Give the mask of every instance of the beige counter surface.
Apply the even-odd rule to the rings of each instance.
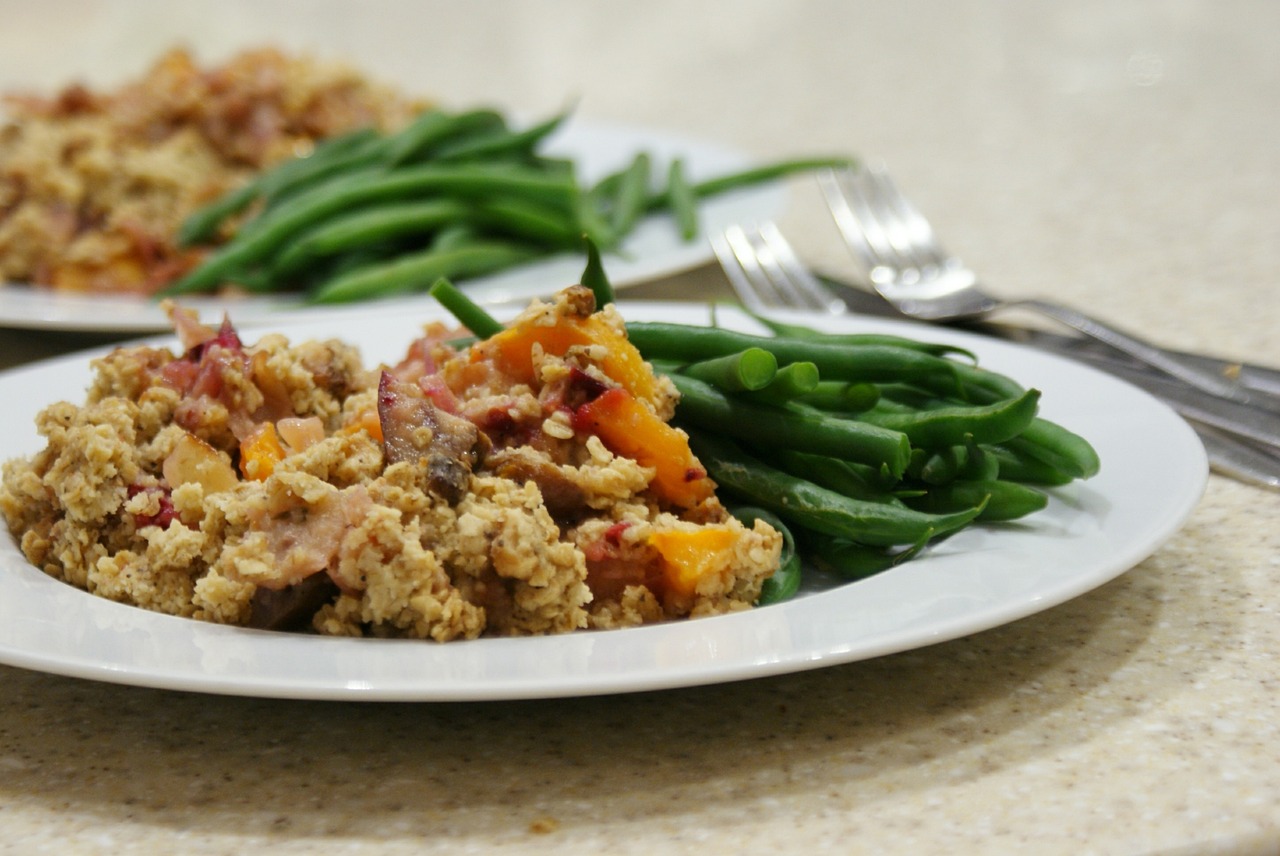
[[[879,659],[749,682],[630,695],[495,703],[369,704],[247,699],[134,688],[0,667],[0,853],[352,853],[1003,853],[1007,854],[1280,853],[1280,495],[1214,476],[1184,528],[1126,575],[1063,605],[983,633]],[[537,115],[576,99],[580,114],[720,141],[761,159],[820,150],[884,159],[953,246],[1001,293],[1053,296],[1167,344],[1280,365],[1280,64],[1274,50],[1280,6],[1270,2],[666,2],[132,2],[4,1],[0,3],[0,88],[51,88],[78,78],[107,84],[140,72],[165,46],[185,40],[207,59],[266,40],[352,60],[370,72],[456,105],[489,102]],[[853,271],[814,189],[799,182],[780,223],[807,260],[840,273]],[[10,366],[100,342],[96,337],[0,329],[0,364]],[[630,290],[633,297],[699,297],[725,286],[713,268]]]

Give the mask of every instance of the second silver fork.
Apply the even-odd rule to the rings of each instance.
[[[1192,365],[1172,353],[1115,328],[1073,308],[1038,299],[998,299],[981,290],[976,274],[943,248],[928,221],[900,191],[883,167],[867,166],[854,170],[820,172],[819,180],[838,227],[852,252],[866,268],[869,280],[878,293],[907,316],[927,321],[977,320],[1004,308],[1026,308],[1058,321],[1180,381],[1233,402],[1274,411],[1280,410],[1280,400],[1250,389],[1232,379]]]

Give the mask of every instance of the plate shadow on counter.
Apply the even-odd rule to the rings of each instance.
[[[487,830],[486,837],[524,836],[549,817],[560,836],[597,827],[678,819],[695,804],[702,817],[749,812],[762,801],[800,799],[863,808],[879,794],[960,782],[1059,753],[1153,705],[1203,668],[1211,652],[1190,648],[1176,661],[1141,664],[1147,696],[1126,691],[1132,659],[1157,636],[1179,632],[1163,613],[1170,608],[1191,616],[1209,613],[1210,582],[1186,564],[1180,543],[1196,536],[1194,521],[1142,565],[1100,588],[1040,614],[965,638],[864,662],[732,684],[629,695],[499,703],[359,704],[235,698],[123,687],[0,667],[6,698],[0,708],[0,803],[85,813],[97,824],[137,824],[220,837],[279,839],[320,835],[447,842]],[[1087,705],[1086,697],[1106,693],[1110,703]],[[1225,556],[1222,574],[1239,573]]]

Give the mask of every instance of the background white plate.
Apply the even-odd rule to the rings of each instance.
[[[1145,558],[1176,531],[1199,500],[1207,477],[1206,454],[1191,429],[1165,405],[1125,383],[1063,359],[1002,342],[900,322],[820,318],[787,313],[779,317],[834,329],[891,332],[964,345],[979,355],[982,364],[1044,391],[1042,414],[1087,436],[1100,452],[1103,471],[1092,480],[1053,490],[1049,508],[1017,524],[969,528],[901,567],[860,582],[837,585],[812,578],[797,600],[744,613],[619,631],[448,643],[329,638],[245,630],[161,615],[103,600],[53,580],[27,563],[6,533],[0,536],[0,662],[61,674],[128,684],[227,694],[357,700],[487,700],[598,694],[688,686],[770,675],[871,658],[977,632],[1054,606],[1112,579]],[[58,397],[80,402],[89,375],[86,357],[76,355],[0,375],[0,399],[7,404],[0,431],[3,455],[30,454],[42,445],[31,424],[37,411]],[[294,339],[336,335],[361,345],[369,362],[397,358],[425,317],[396,316],[355,324],[338,320],[281,330]],[[626,318],[707,323],[705,307],[623,303]],[[718,322],[751,329],[751,324],[735,312],[719,309]]]
[[[617,289],[707,263],[713,256],[706,238],[732,225],[775,218],[786,204],[785,184],[772,182],[714,196],[700,202],[700,235],[689,243],[681,240],[669,215],[654,215],[643,220],[618,250],[604,259],[605,269]],[[697,181],[737,171],[750,165],[745,156],[715,144],[647,129],[573,119],[547,141],[544,151],[547,155],[571,157],[578,163],[580,179],[587,184],[627,164],[641,150],[653,155],[653,180],[664,179],[671,159],[683,157],[688,178]],[[166,318],[154,301],[136,297],[61,294],[20,284],[0,283],[0,326],[42,329],[145,333],[170,329]],[[185,297],[181,303],[214,318],[229,310],[240,327],[301,323],[336,313],[348,318],[370,312],[388,315],[423,311],[436,302],[421,295],[331,307],[307,307],[297,297],[258,295],[235,298]],[[586,256],[564,254],[500,273],[465,281],[465,290],[474,300],[488,305],[527,300],[547,293],[548,282],[559,287],[579,279]]]

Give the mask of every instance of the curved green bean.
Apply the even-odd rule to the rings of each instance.
[[[388,141],[383,161],[390,169],[413,161],[448,141],[463,142],[472,139],[475,135],[506,130],[506,122],[501,114],[491,109],[479,109],[456,114],[451,114],[438,110],[427,111]]]
[[[875,406],[881,398],[880,388],[877,384],[865,382],[829,381],[820,380],[816,387],[799,398],[800,402],[824,410],[848,415],[863,412]]]
[[[908,436],[915,446],[932,449],[962,446],[968,441],[983,443],[999,443],[1020,435],[1032,424],[1038,409],[1040,391],[1032,389],[1015,398],[999,401],[991,405],[969,406],[960,405],[919,410],[890,409],[881,404],[861,414],[859,418],[871,423],[902,432]]]
[[[1087,440],[1062,426],[1041,417],[1036,417],[1020,435],[1003,443],[1006,448],[1017,449],[1020,453],[1042,462],[1075,479],[1088,479],[1100,471],[1100,460],[1096,451]]]
[[[590,289],[593,295],[597,309],[613,303],[615,298],[612,285],[604,268],[599,249],[588,236],[584,241],[587,252],[587,262],[580,280],[580,284]]]
[[[277,275],[286,275],[302,268],[319,258],[351,250],[389,238],[428,232],[441,226],[464,218],[469,210],[468,206],[451,199],[431,199],[426,201],[399,202],[368,209],[358,209],[351,213],[325,220],[290,243],[275,259],[271,269]]]
[[[620,178],[610,215],[610,226],[614,234],[623,235],[629,233],[645,209],[648,198],[651,167],[651,157],[645,152],[640,152],[633,159]]]
[[[527,261],[536,257],[537,253],[525,247],[497,242],[478,242],[443,251],[431,249],[418,253],[398,256],[387,262],[374,264],[323,283],[309,298],[316,303],[336,303],[425,290],[439,278],[455,278],[477,275]]]
[[[917,556],[934,536],[935,532],[928,530],[913,544],[903,549],[870,546],[843,538],[816,532],[803,532],[800,537],[806,551],[817,568],[849,580],[863,579],[895,567]]]
[[[806,451],[885,468],[896,477],[903,473],[910,459],[910,447],[907,437],[900,432],[858,421],[838,419],[816,409],[793,404],[783,407],[767,404],[759,404],[732,397],[699,380],[677,374],[669,376],[681,395],[676,411],[676,418],[681,424],[712,429],[727,436],[752,444]]]
[[[512,154],[530,155],[536,146],[562,126],[569,116],[569,112],[564,112],[522,130],[515,131],[507,129],[504,125],[490,133],[459,140],[453,144],[442,146],[433,154],[441,162],[489,158]]]
[[[220,284],[223,279],[263,261],[296,235],[327,217],[373,201],[397,200],[423,193],[446,193],[468,198],[508,194],[542,201],[551,205],[572,206],[577,187],[572,182],[531,169],[502,164],[479,165],[475,164],[446,165],[428,164],[381,174],[355,176],[334,186],[322,186],[306,193],[268,215],[256,228],[229,243],[202,265],[160,293],[164,297],[207,290]]]
[[[909,348],[938,356],[955,355],[963,356],[976,363],[976,355],[967,349],[944,343],[931,342],[893,334],[871,333],[828,333],[808,326],[780,321],[767,316],[748,312],[752,318],[778,336],[841,345],[856,345],[882,344]]]
[[[765,521],[782,535],[783,541],[778,570],[764,582],[756,605],[767,605],[788,600],[796,594],[802,581],[802,565],[794,537],[789,527],[776,515],[764,509],[753,506],[741,506],[730,509],[731,514],[746,526],[752,527],[757,519]]]
[[[428,294],[433,297],[461,323],[479,339],[484,339],[497,334],[504,329],[503,325],[490,315],[481,307],[464,294],[448,278],[440,277],[428,290]]]
[[[945,394],[957,393],[958,384],[955,361],[913,349],[889,344],[840,344],[782,337],[759,336],[716,327],[695,327],[665,322],[635,322],[627,326],[630,339],[645,356],[693,362],[756,347],[772,351],[779,363],[810,362],[816,366],[822,378],[828,380],[887,382],[901,381],[911,382]]]
[[[674,158],[668,168],[667,201],[679,234],[683,240],[689,241],[696,237],[699,231],[699,223],[696,194],[686,178],[684,163],[681,158]]]
[[[243,185],[230,191],[189,215],[178,229],[177,244],[186,247],[210,240],[226,220],[243,211],[260,198],[268,198],[294,183],[304,181],[345,155],[365,147],[379,137],[373,128],[365,127],[317,142],[310,155],[282,162]]]
[[[923,537],[942,534],[962,527],[975,519],[982,510],[980,506],[958,513],[935,515],[887,504],[854,500],[765,464],[747,455],[729,441],[700,432],[690,435],[691,447],[707,471],[719,486],[773,512],[784,519],[811,530],[850,539],[873,546],[892,546],[917,543]]]
[[[1044,493],[1022,484],[999,480],[955,481],[948,484],[932,487],[919,495],[906,498],[905,503],[912,508],[931,513],[948,513],[973,507],[977,504],[982,504],[982,510],[976,519],[985,522],[1008,521],[1019,519],[1047,507],[1048,497]]]

